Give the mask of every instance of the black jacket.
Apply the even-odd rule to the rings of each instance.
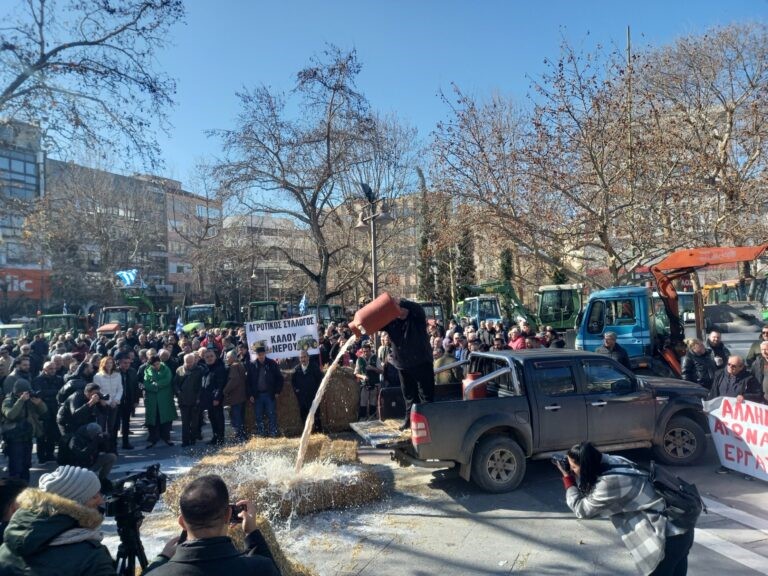
[[[249,551],[247,555],[239,552],[232,543],[230,537],[218,537],[181,543],[177,548],[173,557],[169,561],[159,555],[148,567],[144,574],[150,573],[154,576],[217,576],[221,575],[232,576],[279,576],[280,573],[275,564],[263,538],[257,530],[246,536],[245,544]]]
[[[761,388],[750,371],[744,368],[732,381],[726,369],[717,372],[714,379],[713,385],[707,398],[709,400],[722,396],[727,397],[736,397],[741,395],[747,400],[760,402],[760,398],[762,394]]]
[[[599,347],[594,351],[597,353],[607,355],[629,369],[631,369],[628,353],[617,343],[615,343],[613,349],[611,350],[604,346]]]
[[[768,403],[768,378],[765,377],[768,375],[768,362],[761,355],[756,358],[751,367],[751,372],[758,385],[762,387],[763,398],[762,402]]]
[[[323,375],[316,363],[310,361],[305,374],[300,364],[296,367],[292,377],[292,385],[300,405],[310,406],[314,399],[322,379]]]
[[[283,378],[282,373],[277,363],[273,360],[269,358],[265,358],[264,367],[266,371],[266,378],[267,392],[273,397],[281,392],[283,384]],[[258,372],[260,368],[258,360],[248,367],[247,378],[247,388],[249,397],[256,397],[258,394]]]
[[[123,387],[123,394],[121,400],[121,404],[131,407],[139,402],[141,395],[137,372],[130,366],[126,372],[118,371],[121,376],[121,380]]]
[[[103,406],[99,402],[92,406],[88,406],[88,400],[83,391],[76,391],[63,403],[59,409],[57,416],[57,423],[62,434],[73,434],[82,426],[86,425],[92,422],[97,422],[105,431],[108,412],[108,408]]]
[[[191,370],[187,371],[184,366],[179,367],[174,376],[173,384],[174,392],[178,399],[179,406],[193,406],[198,404],[200,400],[200,396],[204,376],[209,372],[205,365],[196,364]]]
[[[429,337],[427,333],[427,326],[425,313],[421,305],[401,298],[400,307],[407,309],[409,313],[405,320],[397,318],[381,329],[389,334],[391,343],[391,362],[398,369],[414,368],[427,363],[432,364],[433,360]]]
[[[209,406],[214,400],[223,401],[223,390],[227,381],[227,372],[223,362],[217,358],[216,362],[211,365],[203,364],[207,370],[202,377],[200,397],[200,404],[203,406]]]
[[[688,351],[683,358],[681,370],[683,379],[703,386],[708,389],[711,388],[716,370],[716,366],[712,357],[709,353],[698,355],[692,351]]]
[[[50,415],[54,415],[58,409],[57,395],[63,385],[63,379],[55,374],[50,376],[42,372],[32,383],[32,389],[38,392],[39,396],[45,403],[48,408]]]

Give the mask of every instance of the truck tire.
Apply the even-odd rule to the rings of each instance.
[[[472,468],[471,477],[472,481],[485,491],[493,493],[500,493],[512,491],[518,486],[524,477],[526,466],[526,460],[523,452],[517,442],[506,436],[494,435],[482,439],[477,446],[472,457]]]
[[[706,449],[706,441],[705,432],[698,423],[686,416],[675,416],[668,421],[660,445],[654,446],[654,453],[663,464],[684,466],[693,464],[702,457]]]

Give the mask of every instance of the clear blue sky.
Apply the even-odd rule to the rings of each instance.
[[[529,90],[530,79],[542,73],[544,57],[557,58],[562,36],[575,45],[599,43],[624,47],[627,25],[631,26],[634,46],[663,45],[682,35],[702,32],[708,27],[740,21],[767,21],[768,0],[699,0],[695,1],[619,0],[460,1],[448,0],[269,0],[188,0],[187,24],[174,30],[175,46],[163,54],[159,64],[178,80],[178,106],[170,113],[174,127],[170,138],[160,137],[168,176],[187,181],[195,159],[218,154],[219,142],[204,135],[204,129],[233,127],[238,108],[235,92],[243,86],[267,85],[283,91],[292,88],[296,72],[329,42],[343,49],[355,48],[364,67],[358,85],[376,110],[394,113],[417,128],[423,140],[447,112],[436,94],[454,82],[477,97],[499,92],[523,101]]]
[[[543,58],[557,58],[562,37],[576,45],[626,45],[626,25],[631,26],[633,43],[637,48],[667,44],[683,34],[699,33],[712,26],[750,20],[767,21],[768,0],[629,1],[565,0],[514,1],[394,0],[298,0],[294,1],[188,0],[187,24],[175,29],[175,46],[164,54],[159,64],[178,80],[178,104],[170,116],[174,126],[170,139],[160,136],[166,163],[166,175],[187,181],[196,158],[219,154],[219,142],[202,134],[205,129],[233,127],[238,108],[235,92],[243,86],[267,85],[279,90],[290,90],[296,73],[329,42],[343,49],[355,48],[363,65],[358,85],[376,110],[394,113],[417,128],[423,139],[447,113],[437,94],[454,82],[464,90],[480,97],[498,92],[523,101],[529,90],[530,76],[536,77],[544,70]]]

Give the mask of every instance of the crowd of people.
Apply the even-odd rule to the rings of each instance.
[[[181,420],[181,446],[191,446],[203,439],[203,428],[207,421],[212,429],[207,443],[216,447],[227,441],[243,441],[252,435],[278,436],[275,396],[283,389],[283,375],[277,363],[266,357],[265,348],[255,348],[255,360],[251,360],[243,328],[202,330],[189,335],[128,329],[111,337],[102,335],[92,340],[86,335],[63,334],[48,342],[40,333],[32,339],[5,340],[0,347],[0,392],[3,450],[8,459],[8,475],[29,481],[34,444],[38,461],[42,464],[52,461],[92,469],[105,483],[120,450],[134,450],[132,437],[140,433],[129,426],[137,408],[143,402],[147,444],[138,448],[151,448],[158,444],[173,445],[171,426],[175,420]],[[318,363],[308,370],[308,358],[302,358],[292,383],[303,413],[307,413],[322,377]],[[232,438],[225,435],[225,407],[229,412]]]

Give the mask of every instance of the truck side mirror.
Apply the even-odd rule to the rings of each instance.
[[[614,394],[629,394],[635,390],[635,385],[633,381],[627,378],[622,378],[622,379],[612,382],[611,387],[611,392]]]

